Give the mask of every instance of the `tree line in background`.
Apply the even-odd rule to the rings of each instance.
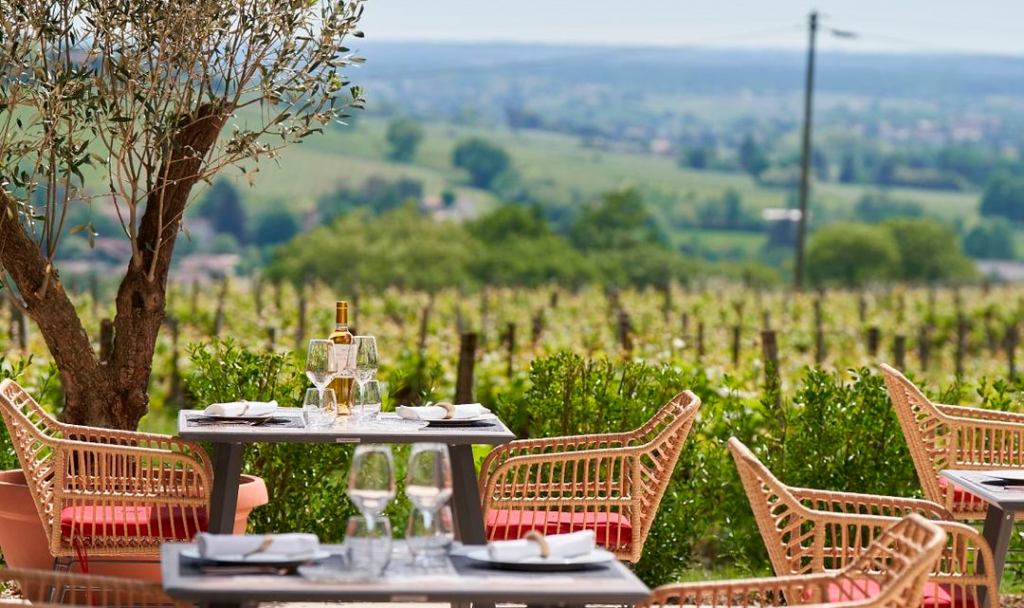
[[[985,186],[998,174],[1024,175],[1024,162],[990,146],[975,144],[956,144],[944,146],[913,146],[893,151],[869,140],[833,142],[827,137],[814,148],[811,163],[815,179],[850,184],[869,184],[885,187],[906,187],[943,190],[969,190]],[[781,134],[756,134],[751,130],[737,140],[705,134],[696,141],[685,140],[678,143],[677,161],[680,166],[693,169],[746,172],[764,185],[794,186],[799,178],[800,155],[781,141]]]
[[[208,226],[215,238],[183,240],[184,253],[250,252],[248,265],[271,264],[271,273],[298,281],[310,275],[329,281],[341,280],[337,268],[345,267],[344,280],[370,285],[392,285],[428,289],[471,284],[534,285],[552,282],[574,285],[595,282],[644,286],[713,275],[741,278],[751,283],[768,284],[780,281],[790,258],[794,238],[791,222],[769,222],[734,189],[678,210],[670,226],[652,212],[640,191],[633,189],[609,193],[568,213],[555,213],[530,193],[505,150],[484,138],[469,138],[457,144],[450,157],[452,167],[464,170],[467,184],[491,191],[507,204],[487,215],[465,223],[423,221],[432,212],[452,208],[457,196],[451,188],[440,192],[440,207],[426,209],[424,183],[414,179],[371,176],[358,186],[344,182],[316,202],[313,216],[304,218],[281,203],[253,216],[230,181],[215,181],[191,216]],[[1017,217],[1017,196],[1024,202],[1024,180],[1005,170],[992,177],[980,207],[984,218],[969,228],[957,224],[949,228],[927,214],[920,204],[895,198],[884,190],[866,194],[849,210],[824,214],[824,225],[811,233],[808,254],[809,277],[817,284],[857,285],[880,281],[960,281],[978,278],[967,257],[1007,259],[1015,258],[1013,221],[1024,221],[1024,211]],[[672,229],[681,227],[768,234],[768,239],[754,262],[748,252],[712,252],[672,237]],[[396,162],[412,162],[425,135],[422,125],[404,117],[391,122],[385,135],[386,156]],[[753,137],[745,137],[738,158],[747,170],[767,165],[766,156]],[[115,221],[108,227],[94,221],[100,235],[117,229]],[[312,223],[322,227],[303,233],[303,225]]]
[[[551,283],[574,286],[597,282],[611,285],[660,286],[674,280],[685,283],[704,276],[727,276],[762,285],[780,281],[779,272],[761,263],[707,262],[672,246],[637,189],[608,192],[593,204],[584,207],[572,223],[562,227],[547,220],[538,205],[505,204],[485,215],[462,223],[432,220],[418,202],[423,185],[410,180],[389,181],[371,177],[360,190],[343,187],[320,201],[323,224],[275,250],[267,271],[269,277],[299,282],[313,277],[333,285],[393,286],[431,291],[453,286],[492,285],[533,286]],[[913,282],[970,280],[976,278],[972,264],[962,251],[957,233],[931,218],[893,218],[877,225],[849,222],[821,229],[811,237],[808,256],[809,272],[815,283],[851,286],[886,280],[904,280]]]

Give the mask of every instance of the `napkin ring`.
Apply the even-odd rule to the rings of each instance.
[[[456,407],[452,403],[446,402],[439,402],[435,405],[442,408],[446,411],[445,419],[451,419],[455,417],[456,413]]]
[[[273,536],[269,534],[263,536],[261,544],[253,550],[248,552],[243,555],[243,559],[246,559],[253,555],[265,552],[271,547],[274,541]]]
[[[540,549],[540,556],[545,559],[550,556],[550,547],[544,535],[535,530],[531,530],[523,536],[524,539],[536,543]]]

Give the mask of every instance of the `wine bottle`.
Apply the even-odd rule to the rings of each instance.
[[[348,415],[353,411],[354,399],[354,351],[352,353],[354,338],[348,328],[348,302],[339,300],[336,304],[336,322],[334,330],[328,337],[334,344],[335,353],[340,373],[330,384],[334,391],[338,406],[338,415]]]

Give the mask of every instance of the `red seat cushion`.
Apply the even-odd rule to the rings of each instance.
[[[974,608],[973,597],[966,596],[961,588],[956,588],[952,593],[949,586],[929,581],[925,585],[921,604],[922,608]],[[844,581],[839,584],[830,585],[828,593],[828,602],[833,603],[868,599],[879,594],[880,586],[875,580],[861,580],[859,581]]]
[[[486,530],[488,540],[508,540],[520,538],[531,530],[536,530],[546,535],[568,533],[583,530],[594,530],[597,544],[606,546],[610,545],[619,546],[632,542],[632,527],[628,519],[617,513],[572,512],[552,511],[508,510],[492,509],[487,513]]]
[[[188,507],[162,507],[140,506],[79,506],[63,508],[60,515],[62,535],[67,539],[97,537],[133,537],[148,536],[171,540],[191,540],[197,533],[208,529],[208,519],[206,509],[202,507],[195,509]]]
[[[982,499],[972,494],[956,484],[952,484],[953,492],[953,499],[954,503],[983,503]],[[951,484],[947,478],[939,476],[937,479],[939,487],[944,491],[948,493],[948,490]]]

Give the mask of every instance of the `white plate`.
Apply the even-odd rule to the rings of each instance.
[[[268,420],[274,416],[275,412],[269,412],[259,415],[237,416],[225,416],[211,415],[203,413],[193,418],[193,420],[204,420],[230,422],[233,421],[246,422],[250,422]]]
[[[486,548],[480,548],[467,552],[466,557],[473,561],[504,569],[538,571],[567,571],[584,569],[614,561],[616,556],[606,550],[598,548],[587,554],[568,558],[544,558],[538,557],[512,562],[492,560]]]
[[[471,426],[490,421],[494,419],[493,415],[488,414],[469,418],[427,420],[428,425],[441,427],[446,426]]]
[[[296,556],[291,554],[273,553],[268,552],[258,553],[247,556],[241,554],[233,555],[228,554],[212,558],[202,558],[197,547],[189,547],[181,550],[181,555],[187,558],[209,562],[239,564],[252,564],[271,565],[300,564],[310,561],[324,559],[331,556],[331,552],[321,549],[308,556]]]

